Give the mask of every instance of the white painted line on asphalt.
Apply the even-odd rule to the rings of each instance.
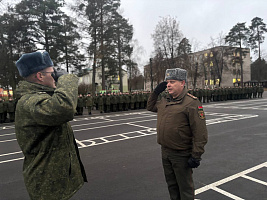
[[[241,198],[228,192],[223,190],[216,187],[213,187],[212,190],[213,190],[224,195],[225,196],[226,196],[235,200],[245,200]]]
[[[147,127],[135,124],[131,123],[125,123],[128,125],[134,126],[147,129],[150,127]]]
[[[74,132],[78,132],[87,130],[103,128],[112,127],[116,126],[127,125],[128,122],[124,123],[120,123],[116,124],[105,125],[96,127],[92,127],[80,129],[74,130]],[[157,120],[156,117],[155,119],[151,119],[138,121],[130,122],[132,123],[136,123],[149,121],[153,121]]]
[[[103,137],[96,138],[80,141],[84,144],[89,143],[89,144],[85,146],[88,147],[104,144],[116,142],[130,139],[142,137],[150,135],[152,135],[156,134],[156,129],[154,128],[146,128],[148,129],[136,131],[123,133],[111,135]],[[134,136],[130,136],[131,133]],[[78,147],[81,148],[86,148],[84,147]],[[115,138],[117,139],[114,139]]]
[[[267,182],[265,182],[261,180],[255,178],[245,175],[244,175],[240,177],[245,178],[254,182],[256,182],[263,185],[267,186]]]
[[[83,147],[86,147],[86,145],[85,145],[80,141],[76,139],[75,138],[76,143]]]
[[[15,139],[12,139],[8,140],[4,140],[0,141],[0,143],[10,142],[15,141],[17,140]]]
[[[8,153],[4,154],[0,154],[0,157],[12,155],[22,153],[22,151],[17,151],[19,152]]]
[[[231,181],[238,178],[257,170],[264,167],[267,167],[267,162],[266,162],[264,163],[263,163],[259,165],[253,167],[249,169],[243,171],[234,175],[228,177],[221,180],[205,186],[196,190],[195,193],[196,195],[202,193],[206,191],[214,188],[215,187],[219,186],[223,184]]]
[[[3,136],[15,135],[15,133],[8,133],[10,134],[6,134],[0,135],[0,137]]]
[[[15,126],[13,125],[9,126],[6,126],[0,127],[0,129],[6,130],[15,128]]]
[[[11,159],[11,160],[0,161],[0,164],[5,163],[16,161],[24,159],[24,157],[20,157],[22,158]]]

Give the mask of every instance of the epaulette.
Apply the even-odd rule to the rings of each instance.
[[[187,97],[188,96],[196,100],[198,99],[198,98],[189,93],[187,93]]]

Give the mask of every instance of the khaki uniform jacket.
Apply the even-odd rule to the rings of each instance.
[[[70,73],[70,75],[64,75],[59,78],[57,88],[55,89],[38,84],[25,81],[20,82],[16,93],[19,99],[16,109],[15,130],[18,143],[22,150],[25,157],[23,167],[23,171],[24,181],[28,192],[32,200],[63,200],[68,199],[87,181],[83,165],[82,165],[72,129],[69,123],[73,118],[76,108],[78,92],[78,77]]]
[[[207,142],[207,132],[205,116],[203,109],[199,100],[195,97],[187,93],[186,89],[184,89],[180,96],[174,100],[170,101],[170,96],[163,98],[157,102],[157,96],[154,92],[150,95],[147,106],[147,110],[158,113],[157,116],[157,142],[161,145],[168,148],[178,150],[187,150],[191,151],[192,157],[196,158],[200,158],[204,151],[204,147]]]

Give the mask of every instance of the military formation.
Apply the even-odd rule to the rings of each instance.
[[[83,109],[86,108],[88,112],[88,115],[91,115],[93,109],[97,110],[101,113],[106,113],[115,112],[126,111],[130,110],[145,109],[150,93],[151,92],[141,91],[143,92],[120,93],[103,93],[97,94],[93,96],[89,93],[85,96],[84,96],[80,94],[78,98],[77,109],[77,115],[82,115],[83,113]]]
[[[189,88],[188,92],[194,96],[195,96],[203,103],[208,103],[212,101],[221,101],[234,100],[245,99],[258,98],[262,98],[262,95],[265,89],[261,86],[247,86],[245,87],[222,87],[211,89],[198,89],[198,88],[193,90]]]
[[[93,96],[89,93],[85,96],[80,93],[77,104],[77,110],[76,115],[83,115],[85,108],[88,115],[92,115],[92,110],[96,110],[101,113],[105,113],[125,111],[132,110],[145,109],[146,107],[150,92],[146,91],[141,91],[143,92],[109,93],[97,94]],[[203,103],[209,103],[209,102],[245,99],[257,98],[261,98],[264,91],[264,88],[261,86],[248,86],[246,87],[220,87],[212,89],[189,89],[188,92],[199,99]],[[15,114],[16,102],[13,98],[5,99],[0,98],[0,123],[13,122],[15,121]],[[159,95],[159,99],[166,96],[168,92],[164,92]]]
[[[151,92],[145,91],[141,92],[121,93],[103,93],[97,94],[93,96],[89,93],[86,95],[79,95],[77,106],[77,111],[76,115],[83,115],[84,110],[85,108],[88,115],[92,115],[92,110],[96,110],[101,113],[105,113],[125,111],[131,110],[146,109],[147,101],[149,97]],[[262,95],[265,89],[261,86],[249,86],[247,87],[222,87],[211,89],[189,89],[188,92],[199,99],[203,103],[208,103],[214,101],[238,100],[241,99],[262,98]],[[164,97],[169,93],[163,91],[158,98],[160,99]]]

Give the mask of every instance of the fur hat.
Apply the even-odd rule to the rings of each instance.
[[[179,68],[175,68],[173,69],[167,69],[165,75],[165,81],[168,80],[177,80],[181,81],[185,80],[186,83],[187,79],[187,71],[184,69]]]
[[[42,53],[37,51],[37,52],[23,54],[20,58],[16,63],[16,66],[18,69],[20,76],[24,77],[28,77],[30,75],[34,73],[42,70],[48,67],[50,67],[54,66],[52,61],[49,55],[46,51]]]

